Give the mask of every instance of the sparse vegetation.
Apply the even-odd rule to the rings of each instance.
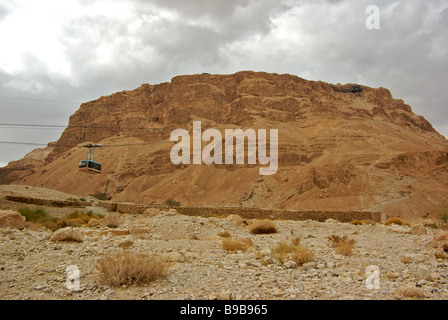
[[[230,232],[228,231],[223,231],[221,232],[220,233],[219,231],[218,236],[225,238],[230,238],[231,236]]]
[[[113,213],[111,213],[104,218],[104,223],[106,227],[112,228],[116,228],[120,226],[121,222],[121,218],[119,214]]]
[[[67,218],[70,219],[77,219],[81,220],[83,223],[87,223],[92,219],[99,219],[104,218],[104,216],[100,214],[95,214],[90,211],[86,213],[80,213],[79,211],[75,211],[67,215]]]
[[[282,263],[286,262],[287,260],[291,260],[295,262],[297,266],[303,265],[304,263],[311,262],[315,260],[314,253],[304,246],[300,245],[300,239],[297,237],[288,242],[281,242],[272,250],[271,255],[272,257]]]
[[[222,242],[222,246],[223,250],[230,251],[230,252],[241,251],[247,251],[249,247],[253,246],[253,245],[252,241],[248,238],[237,239],[225,238]]]
[[[410,223],[397,217],[390,217],[392,218],[388,218],[384,223],[385,225],[389,225],[394,224],[405,226],[410,226]]]
[[[45,220],[49,217],[47,213],[44,209],[39,208],[35,209],[31,209],[27,207],[22,207],[24,208],[19,208],[18,211],[20,214],[26,218],[26,221],[33,222],[41,222]]]
[[[167,276],[169,272],[170,263],[162,257],[153,255],[132,253],[124,250],[112,256],[107,256],[102,258],[98,261],[99,281],[101,284],[113,286],[132,285],[143,285]]]
[[[436,259],[448,260],[448,255],[444,252],[438,252],[434,254]]]
[[[368,219],[364,219],[362,220],[354,220],[350,222],[350,224],[357,225],[362,225],[371,224],[371,225],[375,224],[375,221]]]
[[[123,249],[124,250],[129,248],[133,246],[134,242],[131,240],[126,240],[122,242],[117,246]]]
[[[105,193],[102,193],[98,191],[97,191],[93,194],[90,195],[92,196],[99,200],[108,200],[108,198]]]
[[[27,225],[34,224],[30,229],[34,229],[39,228],[43,226],[53,231],[57,230],[59,227],[57,223],[58,219],[49,215],[44,209],[39,208],[35,209],[31,209],[27,207],[17,209],[19,213],[26,218]]]
[[[345,235],[341,237],[337,235],[332,235],[327,238],[329,239],[332,246],[336,248],[336,253],[341,255],[350,256],[352,253],[353,248],[356,241],[353,239],[349,239],[347,235]]]
[[[265,220],[259,220],[252,222],[249,226],[249,230],[251,234],[266,234],[277,233],[277,228],[275,223],[271,220],[263,219]]]
[[[354,244],[354,240],[349,240],[351,241],[341,241],[336,248],[336,253],[339,254],[347,256],[350,256],[352,253],[353,248]]]
[[[448,205],[447,201],[444,201],[443,203],[439,205],[437,209],[437,213],[441,220],[444,225],[447,225],[448,221]]]
[[[180,206],[180,202],[176,201],[175,200],[170,198],[170,199],[165,200],[165,204],[169,205],[170,206]]]
[[[44,227],[52,231],[56,231],[58,229],[66,227],[79,227],[83,225],[88,223],[92,219],[100,219],[104,216],[95,214],[91,213],[93,212],[81,213],[77,211],[70,213],[63,217],[54,217],[50,215],[43,209],[39,208],[35,209],[31,209],[27,207],[19,208],[18,212],[26,218],[26,225],[28,229],[32,230],[36,230],[43,226]]]

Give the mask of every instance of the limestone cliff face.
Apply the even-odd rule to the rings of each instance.
[[[307,80],[287,74],[273,74],[246,71],[227,75],[200,74],[174,77],[171,82],[153,85],[145,84],[134,90],[119,92],[82,104],[77,112],[70,117],[69,125],[41,167],[28,168],[26,175],[14,177],[12,171],[0,171],[3,181],[49,187],[66,192],[84,195],[103,191],[117,201],[162,202],[169,198],[191,205],[276,207],[285,208],[355,210],[376,208],[390,215],[417,216],[428,213],[447,197],[448,165],[447,161],[448,141],[434,130],[429,122],[412,112],[411,108],[401,100],[394,99],[387,89],[366,87],[353,84],[335,85]],[[279,165],[277,173],[271,176],[259,176],[259,165],[173,165],[168,155],[174,143],[169,141],[172,129],[181,128],[191,131],[194,120],[202,121],[202,129],[216,128],[222,131],[227,128],[279,129]],[[81,175],[77,169],[77,161],[85,157],[86,149],[78,147],[87,142],[102,143],[104,147],[96,151],[95,159],[103,163],[102,175]],[[409,167],[404,168],[400,156]]]

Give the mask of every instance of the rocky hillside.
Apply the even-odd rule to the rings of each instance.
[[[239,72],[231,75],[202,74],[174,77],[171,82],[153,85],[145,84],[134,90],[118,92],[83,104],[70,118],[69,125],[52,149],[40,153],[41,159],[25,162],[20,160],[0,170],[0,183],[24,184],[51,188],[80,196],[101,192],[115,200],[151,203],[162,203],[169,199],[174,199],[183,205],[210,206],[242,206],[272,208],[338,210],[380,210],[387,216],[400,216],[410,219],[432,216],[437,206],[448,198],[448,141],[434,130],[429,122],[412,112],[411,107],[401,100],[395,99],[387,89],[348,84],[344,85],[310,81],[288,74],[272,74],[257,72]],[[191,132],[193,121],[201,121],[202,129],[215,128],[223,132],[227,128],[278,129],[278,170],[275,175],[259,176],[259,164],[174,165],[170,160],[170,151],[175,143],[170,141],[171,130],[182,128]],[[86,157],[86,148],[80,147],[89,142],[102,144],[103,148],[95,150],[95,159],[103,164],[103,174],[85,174],[78,171],[77,162]]]

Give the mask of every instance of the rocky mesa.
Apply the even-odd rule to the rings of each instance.
[[[397,216],[412,220],[434,215],[438,205],[447,199],[448,175],[448,141],[434,129],[430,123],[422,117],[413,113],[411,107],[402,100],[393,98],[389,90],[354,84],[333,84],[317,81],[309,81],[293,75],[246,71],[226,75],[204,74],[177,76],[167,83],[142,85],[134,90],[118,92],[83,104],[70,118],[68,126],[58,141],[47,148],[36,150],[26,157],[0,169],[0,184],[22,184],[53,189],[82,197],[101,191],[113,200],[151,204],[173,199],[184,205],[195,206],[338,210],[378,210],[386,216]],[[173,129],[182,128],[192,132],[193,121],[201,121],[202,129],[214,128],[224,132],[226,128],[278,129],[278,170],[274,175],[259,175],[260,164],[188,164],[174,165],[170,159],[170,150],[176,143],[169,140]],[[95,150],[95,160],[102,163],[102,174],[89,174],[78,172],[78,161],[86,158],[85,143],[98,143],[104,146]]]

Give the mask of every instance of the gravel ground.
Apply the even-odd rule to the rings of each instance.
[[[76,227],[83,235],[83,242],[54,241],[50,239],[52,232],[45,229],[32,230],[0,229],[0,299],[7,300],[56,300],[72,299],[95,300],[99,299],[166,300],[208,300],[212,299],[265,300],[300,300],[304,299],[355,300],[424,299],[439,300],[448,298],[448,260],[436,259],[434,252],[440,252],[440,243],[434,240],[447,231],[428,228],[420,228],[420,234],[410,234],[411,228],[394,225],[388,226],[378,223],[371,225],[355,225],[333,221],[324,222],[276,220],[277,233],[262,235],[250,234],[248,227],[226,218],[182,216],[175,212],[161,212],[153,216],[120,214],[120,227],[113,229],[102,227]],[[155,253],[168,257],[173,262],[167,277],[144,285],[112,287],[98,283],[98,259],[123,250],[119,245],[127,240],[131,244],[127,252]],[[314,254],[315,260],[298,267],[272,258],[272,249],[282,241],[288,241],[297,236],[301,237],[300,244],[309,248]],[[222,238],[217,234],[227,230],[233,238],[249,238],[254,245],[246,251],[229,252],[222,249]],[[328,237],[333,235],[346,236],[356,241],[352,255],[348,256],[337,254]],[[80,290],[68,289],[66,267],[76,265],[80,272]],[[375,275],[379,281],[379,287],[371,288]],[[366,268],[377,268],[378,273],[366,273]]]

